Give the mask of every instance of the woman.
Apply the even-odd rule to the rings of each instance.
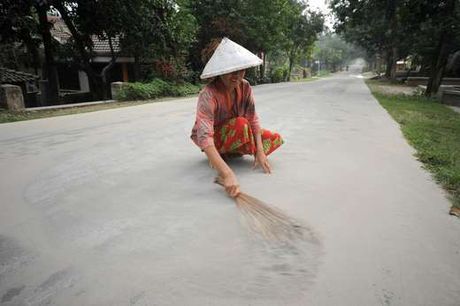
[[[215,168],[221,178],[226,191],[231,197],[236,197],[240,192],[237,178],[232,170],[225,161],[227,156],[249,154],[254,156],[254,168],[261,166],[265,173],[271,173],[272,169],[267,156],[281,145],[283,141],[280,135],[260,128],[259,119],[256,113],[252,88],[244,78],[246,68],[258,66],[263,61],[246,49],[227,38],[223,38],[217,48],[211,46],[214,52],[204,68],[201,79],[212,79],[200,93],[198,100],[196,118],[191,137],[195,144],[205,152],[211,166]]]

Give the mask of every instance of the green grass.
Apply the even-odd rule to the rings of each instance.
[[[308,82],[318,80],[321,78],[327,77],[331,75],[331,72],[327,70],[321,70],[320,74],[312,77],[306,78],[291,78],[291,82]]]
[[[320,70],[320,73],[315,76],[320,77],[325,77],[330,75],[332,73],[328,70]]]
[[[397,95],[393,95],[382,93],[378,88],[378,82],[372,81],[366,81],[373,94],[380,103],[399,124],[404,135],[412,146],[417,150],[416,156],[433,175],[437,182],[441,184],[449,193],[454,207],[460,208],[460,114],[433,99],[431,99],[421,96]]]
[[[150,103],[154,103],[169,100],[173,98],[165,98],[163,99],[153,100],[131,101],[121,102],[123,101],[103,104],[89,105],[68,108],[56,109],[43,110],[25,111],[12,111],[0,109],[0,124],[5,123],[28,120],[44,118],[51,117],[68,115],[91,112],[110,109],[117,108],[133,106]]]
[[[308,78],[303,78],[295,79],[291,79],[291,82],[309,82],[314,81],[319,79],[320,78],[315,78],[312,77]]]

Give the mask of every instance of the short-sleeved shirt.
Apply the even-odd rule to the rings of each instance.
[[[192,130],[191,137],[195,144],[203,150],[207,147],[214,145],[214,129],[223,124],[230,119],[237,117],[243,117],[247,119],[251,127],[253,134],[256,135],[260,130],[259,118],[255,110],[255,103],[252,89],[248,81],[244,80],[235,88],[236,93],[235,98],[236,103],[232,103],[230,95],[226,90],[221,81],[217,79],[204,87],[200,93],[198,99],[196,114],[196,120]]]

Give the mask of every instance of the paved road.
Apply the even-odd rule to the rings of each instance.
[[[460,221],[448,215],[449,204],[443,192],[414,158],[412,149],[403,138],[397,125],[379,105],[358,76],[344,74],[310,83],[285,83],[255,87],[258,111],[265,127],[280,132],[287,142],[270,159],[275,172],[270,176],[250,169],[251,158],[232,161],[243,190],[275,205],[301,220],[315,232],[320,243],[307,240],[297,245],[264,242],[251,235],[241,224],[234,204],[212,180],[213,174],[204,157],[188,138],[194,119],[194,98],[91,113],[0,125],[0,301],[2,305],[371,305],[460,305]]]

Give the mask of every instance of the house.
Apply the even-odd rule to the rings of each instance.
[[[24,104],[29,107],[39,106],[37,95],[38,93],[38,86],[37,82],[39,77],[33,74],[28,73],[5,68],[1,67],[0,70],[0,84],[6,84],[15,85],[21,87],[24,99]]]
[[[91,98],[89,80],[87,74],[76,65],[71,60],[63,58],[56,59],[60,90],[61,97],[62,95],[64,103],[83,102]],[[109,72],[107,76],[108,82],[122,81],[126,82],[134,80],[134,57],[126,56],[121,53],[119,38],[117,37],[111,41],[114,51],[117,56],[114,67]],[[94,56],[91,60],[91,67],[99,74],[104,67],[108,65],[112,59],[109,41],[96,36],[92,36],[93,48],[93,52]],[[52,25],[51,34],[56,41],[63,45],[72,37],[70,31],[60,16],[53,16],[49,15],[48,20]]]

